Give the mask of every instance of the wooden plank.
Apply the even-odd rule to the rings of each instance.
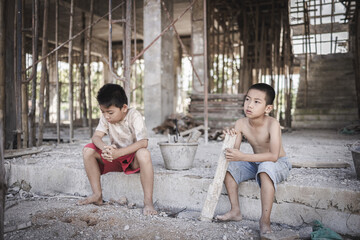
[[[210,185],[204,205],[200,217],[200,221],[211,221],[213,217],[215,210],[216,206],[218,202],[223,185],[224,178],[229,164],[225,157],[225,148],[233,148],[236,140],[236,136],[231,136],[227,134],[225,137],[221,152],[219,157],[218,164],[213,181]]]
[[[44,149],[44,148],[35,149],[29,148],[25,149],[11,150],[5,150],[4,159],[14,158],[26,155],[30,155],[39,153],[45,150]]]
[[[291,161],[292,167],[295,168],[334,168],[345,168],[350,167],[350,164],[345,162],[329,162],[321,161],[323,162],[313,161],[305,161],[299,162]]]
[[[202,130],[206,129],[204,127],[204,125],[200,125],[200,126],[195,127],[179,133],[181,134],[179,135],[184,136],[189,135],[190,133],[194,131]]]
[[[236,114],[229,114],[225,115],[222,113],[210,113],[209,116],[209,118],[216,119],[220,120],[220,121],[229,119],[234,120],[236,120],[243,117],[244,115],[240,113]],[[192,117],[195,118],[203,118],[204,115],[203,114],[199,112],[200,113],[191,113]]]
[[[231,112],[237,112],[236,116],[237,115],[242,114],[242,109],[226,107],[227,108],[211,108],[207,111],[210,113],[221,113],[223,115],[229,115],[226,113]],[[191,114],[196,113],[202,113],[201,110],[205,109],[200,107],[198,108],[190,108],[189,111]]]
[[[228,106],[226,105],[233,106],[239,106],[239,103],[241,103],[236,101],[230,102],[231,101],[226,102],[222,101],[219,101],[215,102],[208,102],[209,106]],[[196,105],[200,106],[204,104],[201,102],[193,102],[192,101],[191,106],[198,106]]]
[[[209,94],[208,97],[208,99],[243,99],[245,95],[246,94]],[[204,99],[204,95],[200,94],[196,94],[198,95],[191,95],[190,98],[193,99]]]
[[[211,108],[216,109],[223,109],[227,108],[236,109],[243,108],[243,105],[237,104],[227,104],[219,105],[211,104],[208,106],[210,110]],[[195,108],[205,108],[200,104],[191,104],[189,107],[190,109]]]

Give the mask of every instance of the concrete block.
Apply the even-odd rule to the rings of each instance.
[[[345,189],[308,186],[294,183],[285,182],[278,185],[271,218],[272,222],[286,224],[293,226],[300,226],[304,223],[310,223],[314,220],[319,220],[326,226],[339,233],[360,236],[360,192]],[[9,187],[16,181],[24,180],[32,186],[31,192],[42,194],[61,193],[70,194],[91,195],[91,190],[84,169],[80,162],[63,164],[59,162],[27,164],[22,161],[13,161],[6,164],[6,174]],[[169,171],[162,169],[155,169],[154,188],[154,201],[156,205],[165,208],[181,209],[185,208],[189,211],[196,211],[200,212],[203,206],[209,186],[212,181],[211,177],[204,177],[200,175],[195,175],[188,171]],[[122,173],[108,173],[101,177],[104,200],[115,199],[126,196],[130,203],[134,203],[138,206],[143,206],[143,193],[140,181],[140,174],[126,175]],[[261,214],[261,202],[259,198],[259,187],[255,181],[248,181],[240,184],[239,189],[241,210],[244,218],[258,221]],[[230,204],[224,188],[215,212],[215,216],[227,212],[230,208]]]

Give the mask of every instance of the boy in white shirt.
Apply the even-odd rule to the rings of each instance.
[[[83,150],[83,157],[85,169],[93,192],[93,194],[87,198],[78,202],[81,205],[93,203],[99,205],[103,203],[100,176],[109,172],[122,172],[129,174],[140,172],[140,178],[144,194],[144,204],[143,215],[153,215],[157,213],[153,205],[153,190],[154,174],[150,152],[147,148],[148,144],[148,139],[147,130],[142,116],[136,109],[128,107],[127,97],[124,90],[120,85],[114,84],[106,84],[98,91],[97,100],[102,113],[99,123],[92,138],[92,143],[86,145]],[[104,135],[109,135],[111,145],[106,144],[103,140]]]

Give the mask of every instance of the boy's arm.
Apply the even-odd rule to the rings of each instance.
[[[281,133],[280,124],[275,120],[270,124],[269,135],[270,135],[269,152],[259,153],[250,154],[244,153],[241,152],[236,149],[227,149],[226,156],[226,158],[230,161],[238,161],[259,162],[270,161],[275,162],[278,160],[280,152],[281,146]]]
[[[234,147],[234,149],[236,149],[240,150],[241,141],[242,141],[241,125],[241,121],[240,119],[236,121],[235,126],[235,130],[237,135]]]
[[[123,148],[119,148],[114,150],[112,155],[114,159],[118,158],[122,156],[130,154],[135,152],[142,148],[147,148],[148,144],[148,139],[142,139],[128,146]]]
[[[137,152],[139,149],[143,148],[147,148],[148,144],[148,137],[145,125],[143,118],[139,112],[135,111],[134,111],[132,116],[131,117],[131,121],[133,132],[135,133],[135,137],[137,141],[130,145],[126,147],[115,149],[112,153],[112,155],[115,159],[122,156]]]
[[[101,139],[107,134],[101,131],[96,130],[93,135],[92,140],[92,141],[95,146],[103,151],[105,146],[109,145],[107,144]]]

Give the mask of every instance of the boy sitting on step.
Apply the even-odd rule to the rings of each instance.
[[[99,205],[103,203],[100,179],[100,175],[110,172],[122,172],[129,174],[140,172],[140,180],[142,185],[144,196],[144,205],[143,214],[146,215],[158,214],[153,205],[153,198],[152,200],[154,175],[151,157],[150,153],[147,149],[148,143],[148,137],[146,128],[142,116],[136,109],[128,107],[128,101],[124,90],[120,85],[114,84],[106,84],[98,91],[97,100],[102,113],[99,123],[92,138],[92,143],[86,145],[83,150],[83,160],[85,168],[92,190],[93,194],[87,198],[78,202],[81,205],[93,203]],[[103,140],[104,135],[109,135],[111,145],[106,144]]]
[[[270,86],[263,83],[251,85],[245,97],[244,106],[245,117],[238,120],[235,124],[235,128],[230,130],[224,131],[228,134],[237,136],[234,149],[226,149],[226,158],[230,163],[224,180],[231,205],[230,211],[223,215],[220,215],[215,218],[223,221],[232,220],[238,221],[242,220],[239,203],[238,186],[240,182],[255,178],[260,187],[261,203],[260,234],[271,232],[270,221],[270,216],[272,208],[275,191],[278,183],[285,180],[289,174],[291,167],[282,145],[280,124],[275,118],[268,116],[273,108],[273,101],[275,97],[275,90]],[[240,151],[240,146],[243,136],[248,140],[253,150],[254,154],[248,154]]]

